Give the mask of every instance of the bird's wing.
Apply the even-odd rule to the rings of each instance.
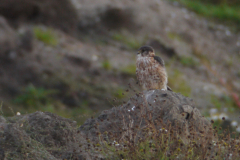
[[[156,60],[163,68],[164,66],[164,62],[160,57],[156,56],[154,56],[154,60]]]
[[[167,85],[167,90],[172,91],[172,89],[168,86]]]
[[[164,62],[160,57],[156,56],[154,56],[154,58],[163,68],[164,66]],[[168,86],[167,85],[167,90],[172,91],[172,89]]]

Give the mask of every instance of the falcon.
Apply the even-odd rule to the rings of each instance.
[[[153,48],[149,46],[143,46],[138,50],[137,54],[136,67],[136,74],[138,81],[140,84],[144,89],[145,90],[153,90],[157,89],[164,90],[168,90],[172,91],[170,87],[167,86],[168,80],[168,78],[164,63],[164,62],[160,57],[156,56]]]

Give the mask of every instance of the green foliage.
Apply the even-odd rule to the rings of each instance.
[[[224,95],[226,96],[219,97],[215,95],[211,95],[211,103],[218,109],[222,109],[220,108],[225,107],[229,110],[228,111],[232,112],[236,111],[237,107],[238,108],[235,102],[232,97],[228,96]]]
[[[47,90],[43,88],[37,88],[32,85],[30,85],[24,89],[23,93],[15,98],[14,101],[17,104],[24,105],[22,106],[29,107],[34,107],[38,108],[43,106],[50,105],[52,102],[52,100],[50,96],[55,94],[58,93],[54,90]]]
[[[178,1],[194,11],[199,14],[208,17],[217,18],[221,20],[234,22],[239,23],[240,23],[240,14],[239,9],[240,11],[240,5],[229,5],[228,1],[222,0],[218,0],[218,2],[214,3],[214,0],[205,1],[205,4],[203,1],[199,0],[176,0]],[[240,3],[236,1],[234,1],[237,3]],[[213,3],[208,3],[211,2]],[[234,4],[233,2],[232,4]]]
[[[56,46],[58,43],[56,36],[54,34],[52,29],[43,29],[39,27],[35,27],[34,30],[34,34],[37,39],[43,42],[48,45]]]
[[[136,65],[129,65],[120,69],[122,73],[129,75],[134,75],[135,77],[136,71]]]
[[[74,120],[79,124],[83,124],[86,120],[87,119],[95,114],[93,110],[88,107],[89,103],[87,100],[81,100],[81,101],[78,107],[70,108],[68,108],[63,104],[59,101],[51,97],[59,93],[55,90],[46,90],[48,89],[34,87],[33,85],[30,85],[24,89],[23,93],[16,97],[13,101],[18,106],[13,106],[10,108],[3,107],[5,111],[4,114],[6,116],[10,116],[15,115],[15,112],[19,112],[22,114],[28,113],[32,113],[37,111],[40,110],[44,112],[51,112],[63,117],[68,118],[70,118]],[[0,111],[2,111],[1,108],[0,106]]]
[[[211,4],[218,5],[230,5],[228,6],[240,5],[240,1],[238,0],[201,0],[202,2],[210,4],[209,3]]]
[[[119,98],[120,98],[120,99],[125,97],[124,92],[125,91],[121,88],[117,88],[115,92],[114,93],[114,97]]]
[[[109,60],[104,60],[102,63],[102,67],[107,70],[110,70],[112,68],[111,64]]]
[[[221,126],[222,126],[222,120],[218,120],[220,119],[216,120],[215,120],[213,124],[213,128],[218,128],[217,132],[218,130],[218,132],[216,133],[221,134],[223,133],[223,130]],[[220,128],[220,129],[219,130],[219,128]]]
[[[181,57],[180,58],[180,64],[181,62],[184,66],[191,67],[195,67],[199,64],[191,57],[183,56]]]
[[[211,101],[213,104],[217,109],[221,109],[222,107],[222,103],[220,102],[218,97],[214,95],[211,95]]]
[[[173,32],[168,32],[167,34],[169,38],[173,40],[176,39],[179,41],[183,40],[182,39],[179,35]]]
[[[186,82],[183,77],[183,75],[179,70],[175,69],[171,71],[169,75],[168,82],[169,82],[169,86],[175,91],[173,92],[178,92],[185,96],[190,96],[191,92],[191,88],[190,87]]]
[[[226,63],[226,67],[230,67],[229,68],[233,66],[234,64],[232,57],[231,59],[227,60]]]
[[[135,50],[139,48],[139,46],[143,45],[141,44],[143,43],[138,40],[138,39],[126,36],[122,34],[117,33],[112,36],[112,37],[114,40],[119,41],[123,43],[128,47],[131,49]]]

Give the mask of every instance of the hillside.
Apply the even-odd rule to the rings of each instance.
[[[1,112],[4,116],[12,116],[19,112],[23,114],[38,111],[49,111],[74,120],[81,124],[88,118],[96,115],[101,111],[112,107],[121,104],[134,94],[134,90],[141,91],[140,87],[136,85],[135,67],[136,49],[145,44],[153,46],[159,56],[165,60],[169,78],[169,85],[173,90],[191,98],[195,100],[198,109],[206,116],[216,120],[225,117],[231,122],[238,122],[240,83],[239,63],[240,35],[230,26],[225,26],[219,22],[215,22],[197,15],[178,3],[167,1],[146,1],[139,0],[135,1],[85,0],[75,0],[71,1],[63,0],[61,4],[54,0],[31,3],[27,0],[22,0],[21,6],[16,5],[13,1],[4,1],[0,6],[0,35],[1,76],[0,83],[0,95],[2,103]]]

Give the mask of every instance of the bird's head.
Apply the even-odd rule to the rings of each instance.
[[[139,55],[137,56],[146,57],[150,57],[155,56],[154,49],[150,46],[143,46],[139,48],[137,54]]]

